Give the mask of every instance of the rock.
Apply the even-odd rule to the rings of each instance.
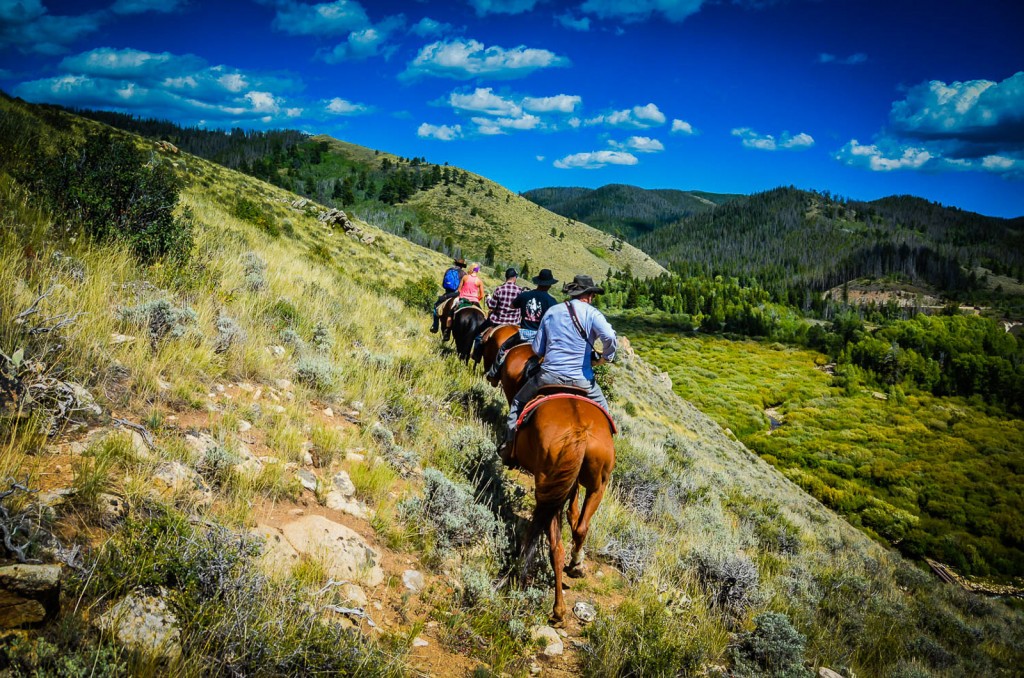
[[[275,380],[274,384],[279,390],[286,391],[292,388],[292,382],[287,379],[280,378]]]
[[[216,384],[215,387],[216,392],[220,393],[224,393],[226,390],[225,386],[221,384]]]
[[[248,393],[254,393],[255,388],[252,384],[245,382],[241,382],[238,386],[241,391]]]
[[[0,568],[0,628],[13,628],[24,625],[38,623],[59,612],[60,584],[61,569],[59,565],[16,564]]]
[[[286,408],[280,405],[276,405],[272,407],[272,409],[275,413],[282,414],[286,412]]]
[[[99,493],[96,498],[96,508],[100,524],[107,527],[111,527],[119,522],[127,515],[128,509],[123,498],[116,495],[105,493]]]
[[[403,574],[403,583],[407,589],[413,592],[420,592],[425,586],[425,581],[422,573],[416,570],[406,570]]]
[[[120,643],[128,648],[169,659],[176,659],[181,655],[180,638],[176,618],[162,597],[133,593],[125,597],[97,619],[96,625],[102,630],[113,634]]]
[[[151,450],[144,437],[137,430],[128,430],[127,434],[132,448],[133,453],[138,460],[152,460],[153,456]]]
[[[38,493],[35,498],[36,503],[41,507],[45,509],[49,509],[51,514],[57,508],[63,504],[67,499],[75,494],[74,488],[59,488],[52,490]]]
[[[345,458],[345,460],[349,462],[361,463],[365,461],[365,456],[361,454],[354,452],[347,452]]]
[[[820,667],[817,674],[819,678],[844,678],[841,674],[834,671],[828,668],[824,667]]]
[[[303,454],[303,465],[308,466],[314,466],[315,464],[314,459],[310,451],[304,451]]]
[[[384,572],[380,565],[381,557],[358,533],[325,517],[316,515],[303,516],[284,526],[282,533],[295,550],[301,555],[324,557],[329,576],[338,579],[352,580],[367,586],[376,586],[384,580]]]
[[[239,433],[243,433],[248,431],[252,428],[252,424],[246,420],[243,419],[238,421],[237,429]]]
[[[331,209],[320,214],[318,220],[327,226],[332,227],[338,226],[347,231],[355,229],[354,225],[351,222],[344,211],[337,209]]]
[[[376,236],[367,232],[366,234],[362,236],[361,241],[365,244],[372,244],[376,241]]]
[[[192,451],[196,453],[200,458],[205,455],[207,451],[217,446],[217,443],[211,435],[207,433],[200,432],[193,434],[186,434],[185,438],[185,442]]]
[[[579,601],[574,605],[573,610],[574,615],[583,623],[591,623],[596,617],[596,610],[592,604],[583,601]]]
[[[334,416],[334,412],[332,408],[328,407],[323,410],[324,417],[325,416],[331,418],[335,417]]]
[[[339,591],[344,601],[353,607],[364,608],[368,605],[368,598],[364,590],[360,586],[350,583],[346,583],[341,586]]]
[[[530,675],[538,675],[541,673],[542,669],[538,664],[534,663],[530,665]]]
[[[313,473],[306,469],[301,469],[296,472],[296,475],[303,487],[312,492],[315,492],[317,488],[317,478]]]
[[[429,646],[429,642],[418,635],[412,642],[413,647],[425,647]]]
[[[170,390],[173,386],[173,384],[159,377],[157,380],[158,387],[161,391],[165,391]]]
[[[345,513],[364,520],[370,519],[365,505],[353,498],[347,498],[339,491],[335,489],[329,492],[325,498],[324,504],[327,508]]]
[[[152,495],[159,499],[168,500],[187,495],[188,499],[199,505],[209,505],[212,501],[212,493],[207,485],[196,472],[179,462],[166,462],[157,467],[151,478],[152,485],[150,489]]]
[[[252,530],[253,534],[263,539],[260,562],[264,570],[271,573],[280,572],[288,572],[299,559],[299,554],[284,537],[280,530],[260,523]]]
[[[342,470],[333,475],[332,481],[334,486],[341,495],[347,499],[355,496],[356,492],[356,488],[350,478],[349,474],[346,471]]]
[[[275,345],[268,347],[268,349],[274,357],[282,357],[285,355],[286,351],[284,347],[279,345]]]
[[[564,645],[562,640],[555,629],[549,626],[535,626],[531,631],[531,640],[535,642],[539,642],[545,646],[543,652],[546,656],[553,657],[562,655],[564,651]]]
[[[115,333],[112,333],[109,344],[113,345],[117,345],[131,343],[137,338],[133,336]]]

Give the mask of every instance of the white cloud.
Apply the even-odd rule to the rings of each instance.
[[[787,132],[783,132],[777,140],[774,135],[768,134],[761,135],[750,128],[737,128],[732,130],[733,135],[741,138],[743,146],[754,149],[771,151],[782,150],[796,150],[809,148],[815,144],[814,139],[808,134],[802,132],[792,136]]]
[[[535,159],[539,162],[543,162],[545,160],[545,156],[541,155],[537,155]]]
[[[699,11],[706,0],[586,0],[580,7],[581,11],[594,15],[601,19],[620,19],[628,23],[644,21],[657,14],[672,22],[680,22]]]
[[[566,123],[571,127],[577,130],[582,124],[582,120],[578,117],[571,117]]]
[[[581,103],[581,97],[577,95],[573,95],[559,94],[559,95],[548,97],[525,97],[522,101],[522,107],[529,111],[540,113],[556,112],[569,114],[574,112],[577,105]]]
[[[994,154],[976,158],[944,157],[929,144],[905,144],[897,140],[883,136],[871,144],[861,144],[854,138],[833,155],[835,159],[849,166],[862,167],[877,172],[887,172],[897,170],[915,170],[935,172],[950,171],[978,171],[991,173],[1013,180],[1024,179],[1024,154],[1008,155]]]
[[[590,17],[584,17],[576,18],[570,11],[555,17],[559,24],[568,29],[577,31],[586,32],[590,30]]]
[[[475,8],[477,16],[484,16],[490,14],[519,14],[532,10],[539,0],[469,0],[469,4]]]
[[[922,167],[932,159],[931,154],[923,148],[905,147],[899,149],[884,151],[876,145],[863,145],[854,139],[849,142],[834,156],[849,165],[864,166],[874,171],[890,171],[900,169],[918,169]]]
[[[370,20],[362,6],[353,0],[336,0],[332,2],[308,5],[294,0],[282,0],[276,3],[277,12],[271,27],[290,35],[310,35],[331,36],[342,35],[364,28],[370,24]]]
[[[403,29],[405,25],[405,15],[396,15],[385,19],[379,23],[351,32],[345,41],[338,44],[332,49],[318,54],[325,62],[333,64],[345,61],[353,61],[365,59],[383,53],[387,58],[394,51],[395,47],[385,47],[388,39],[395,33]]]
[[[277,113],[280,109],[280,100],[272,94],[267,92],[253,91],[245,93],[244,98],[251,103],[252,111],[256,113]]]
[[[660,125],[666,123],[666,117],[655,104],[649,103],[643,106],[635,106],[631,109],[625,109],[594,117],[586,120],[585,124],[589,126],[602,124],[617,127],[626,127],[642,129]]]
[[[687,135],[693,135],[695,132],[691,124],[680,119],[675,119],[672,121],[671,132]]]
[[[569,60],[544,49],[528,48],[522,45],[509,49],[496,46],[487,47],[477,40],[454,39],[450,41],[438,41],[423,47],[400,77],[408,79],[423,76],[445,77],[456,79],[467,79],[484,77],[499,78],[513,78],[524,77],[539,69],[569,66]]]
[[[344,116],[359,115],[369,112],[369,108],[362,104],[353,103],[340,97],[336,97],[323,102],[325,111],[333,115]]]
[[[73,16],[50,14],[39,0],[0,0],[0,51],[12,47],[23,53],[35,53],[47,55],[58,55],[68,51],[68,46],[80,38],[99,29],[105,17],[103,12],[94,12]]]
[[[633,155],[627,152],[617,151],[596,151],[571,154],[553,162],[554,167],[562,169],[598,169],[610,164],[631,166],[638,164],[638,159]]]
[[[424,38],[443,35],[454,31],[454,27],[450,24],[435,20],[428,17],[424,17],[410,28],[411,33]]]
[[[450,126],[446,125],[435,126],[428,123],[422,123],[417,130],[417,136],[424,138],[431,138],[443,141],[450,141],[462,136],[462,128],[458,124]]]
[[[505,134],[507,130],[530,130],[538,128],[541,124],[541,120],[539,117],[526,113],[516,117],[507,117],[491,118],[475,117],[471,120],[478,126],[477,130],[480,134],[489,135]]]
[[[184,4],[185,0],[117,0],[110,8],[113,13],[124,15],[140,14],[149,12],[162,13],[171,13],[181,8]]]
[[[859,65],[867,62],[868,58],[865,53],[855,53],[848,56],[841,58],[833,54],[827,53],[820,53],[818,56],[818,62],[824,64],[849,65]]]
[[[184,71],[199,71],[205,66],[204,60],[193,55],[175,55],[168,52],[154,53],[131,49],[117,49],[102,47],[64,58],[59,65],[60,70],[99,77],[116,78],[138,78],[151,79],[174,76]]]
[[[609,140],[608,144],[615,148],[621,150],[631,150],[643,153],[651,153],[664,151],[664,145],[659,140],[648,137],[638,136],[633,136],[628,138],[625,142],[618,142],[614,140]]]
[[[449,103],[452,108],[491,115],[507,115],[517,116],[522,113],[522,107],[513,101],[494,94],[492,88],[476,88],[472,94],[461,94],[453,91],[449,97]]]

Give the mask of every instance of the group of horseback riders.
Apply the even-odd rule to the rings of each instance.
[[[514,466],[513,445],[515,430],[526,405],[541,391],[559,390],[570,391],[591,400],[607,414],[609,405],[595,378],[594,366],[614,359],[617,346],[616,334],[602,313],[592,305],[595,296],[605,291],[588,275],[578,275],[570,282],[563,285],[562,291],[569,299],[560,304],[548,290],[558,282],[549,269],[543,269],[532,280],[537,289],[529,289],[519,285],[517,269],[509,267],[505,272],[505,281],[488,296],[479,275],[480,264],[467,265],[464,259],[457,258],[443,276],[444,291],[435,303],[431,333],[443,329],[445,340],[452,329],[451,318],[463,309],[474,308],[483,316],[484,304],[490,310],[484,319],[469,326],[470,337],[457,337],[457,347],[462,358],[467,361],[471,354],[477,361],[482,354],[482,341],[501,326],[513,326],[519,328],[501,343],[486,375],[492,383],[497,383],[505,366],[505,357],[512,348],[528,343],[540,361],[519,384],[510,401],[505,440],[498,452],[506,465]],[[603,350],[599,353],[593,345],[599,339]]]

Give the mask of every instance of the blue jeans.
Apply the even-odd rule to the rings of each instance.
[[[534,397],[541,386],[554,385],[576,386],[587,390],[586,396],[596,402],[607,411],[608,403],[600,387],[595,380],[575,379],[544,371],[542,367],[540,372],[524,384],[511,403],[507,421],[507,438],[511,440],[519,414],[524,406]]]

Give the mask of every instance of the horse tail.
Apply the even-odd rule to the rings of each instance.
[[[561,463],[544,488],[537,488],[537,503],[529,530],[530,538],[524,549],[524,564],[530,562],[536,550],[539,536],[554,517],[560,514],[578,481],[585,457],[588,441],[590,437],[592,425],[588,423],[578,425],[564,433],[560,439],[562,454],[558,456]]]

